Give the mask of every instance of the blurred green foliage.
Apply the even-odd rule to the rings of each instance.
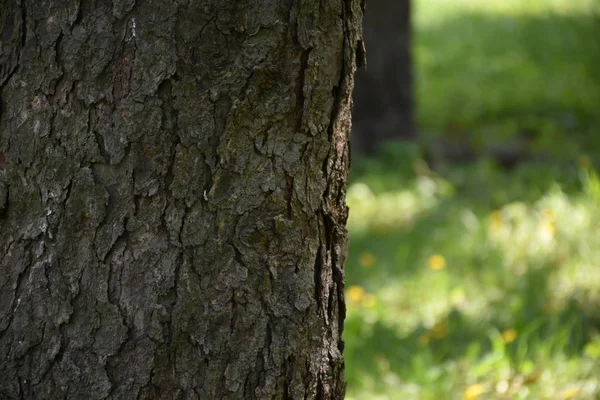
[[[417,119],[421,133],[428,137],[444,136],[453,138],[466,135],[473,145],[482,146],[497,142],[504,142],[525,131],[534,131],[538,145],[555,156],[570,156],[592,145],[600,146],[600,137],[595,130],[599,126],[600,76],[600,1],[593,0],[417,0],[415,6],[413,52],[416,64],[416,79]]]
[[[387,143],[379,157],[355,161],[348,190],[350,253],[346,267],[348,312],[345,329],[348,399],[600,399],[600,229],[600,181],[594,167],[600,145],[600,36],[600,2],[589,0],[416,0],[414,20],[414,47],[417,81],[417,113],[423,141],[411,144]],[[428,141],[440,138],[466,140],[476,147],[505,143],[526,129],[537,131],[535,146],[548,157],[522,162],[508,172],[486,157],[464,164],[448,164],[433,171],[425,160]]]

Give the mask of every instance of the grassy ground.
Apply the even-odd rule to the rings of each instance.
[[[543,161],[525,162],[507,173],[489,160],[432,171],[422,159],[421,146],[389,145],[377,160],[359,160],[354,164],[348,198],[351,211],[349,223],[351,246],[347,269],[348,313],[345,330],[348,390],[348,399],[600,399],[600,180],[594,170],[600,139],[600,2],[589,0],[420,0],[416,1],[414,49],[418,81],[418,119],[424,141],[438,137],[466,139],[476,147],[508,141],[525,129],[537,131],[535,146],[552,157]]]

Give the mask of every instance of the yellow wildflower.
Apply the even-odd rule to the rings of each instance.
[[[498,231],[503,225],[503,218],[502,213],[500,210],[496,210],[491,213],[490,217],[491,223],[491,227],[493,231]]]
[[[363,306],[367,308],[371,308],[375,306],[377,302],[376,297],[372,294],[366,294],[363,299],[362,302]]]
[[[540,229],[544,237],[550,238],[554,237],[556,232],[556,228],[553,222],[551,221],[543,221],[540,226]]]
[[[516,340],[517,336],[517,333],[515,329],[510,329],[503,331],[501,334],[501,339],[504,344],[507,344],[512,342]]]
[[[575,397],[579,392],[579,389],[575,388],[574,389],[566,390],[568,391],[564,392],[562,398],[565,399],[571,399]]]
[[[464,392],[464,399],[467,400],[476,400],[479,396],[487,391],[485,385],[481,384],[475,384],[468,386]]]
[[[365,290],[360,286],[356,285],[352,285],[347,289],[346,294],[349,300],[354,303],[359,303],[365,296]]]
[[[364,267],[366,268],[370,268],[374,266],[376,260],[374,255],[372,253],[368,252],[363,252],[365,253],[362,253],[359,259],[360,264]]]
[[[446,261],[445,259],[442,255],[436,254],[429,257],[427,262],[430,269],[435,270],[440,270],[446,267]]]

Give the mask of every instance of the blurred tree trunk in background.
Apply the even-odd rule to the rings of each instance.
[[[413,117],[413,96],[412,89],[413,83],[411,53],[410,2],[406,0],[368,0],[363,24],[367,56],[367,68],[360,70],[357,74],[354,101],[352,144],[353,151],[362,152],[373,152],[382,141],[394,138],[411,139],[416,135]]]
[[[0,8],[0,328],[0,399],[343,399],[345,386],[341,336],[345,311],[343,292],[347,210],[345,200],[351,101],[362,12],[359,0],[287,1],[220,0],[216,1],[112,0],[5,0]]]

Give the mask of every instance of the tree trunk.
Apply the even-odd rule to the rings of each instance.
[[[345,198],[353,75],[360,52],[362,8],[358,0],[321,1],[179,0],[2,0],[0,14],[0,399],[342,399],[344,394],[342,329],[345,310],[343,292],[347,210]]]
[[[367,69],[359,71],[356,78],[356,89],[354,93],[355,104],[353,118],[352,148],[359,152],[373,152],[383,142],[390,139],[413,139],[416,135],[413,113],[413,85],[411,47],[410,0],[368,0],[364,21],[364,33],[367,52]]]

